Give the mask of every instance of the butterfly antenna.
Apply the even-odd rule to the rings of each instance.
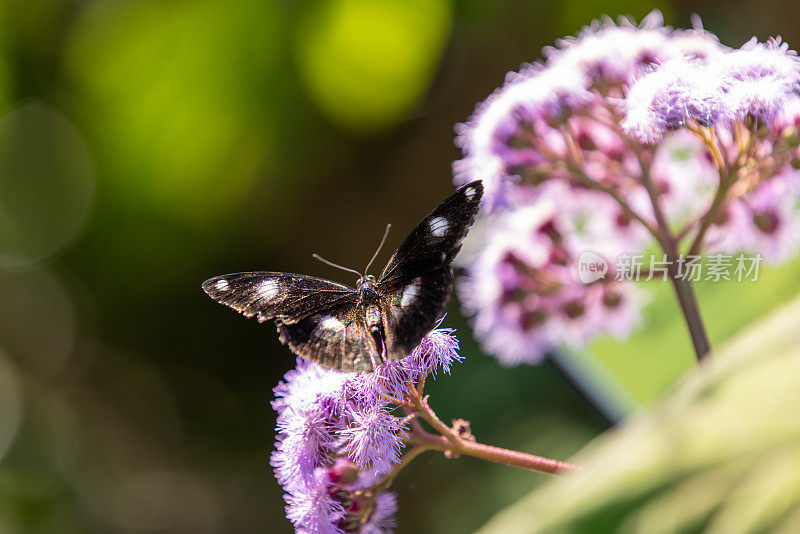
[[[353,269],[341,266],[323,258],[317,254],[312,254],[312,257],[330,266],[346,271],[353,273],[361,277],[361,273]]]
[[[364,271],[364,275],[368,273],[370,267],[380,252],[387,238],[389,232],[391,228],[391,224],[387,224],[383,237],[378,247],[373,256],[367,265]]]

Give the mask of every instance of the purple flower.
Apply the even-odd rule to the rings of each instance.
[[[618,283],[609,283],[597,287],[593,297],[596,301],[594,308],[599,316],[597,320],[601,322],[600,328],[605,332],[618,339],[626,339],[642,322],[642,309],[647,302],[648,298],[645,293],[630,284]]]
[[[535,292],[547,292],[561,285],[558,268],[547,271],[552,251],[552,242],[545,232],[538,231],[546,225],[552,226],[551,235],[559,232],[551,222],[556,214],[551,203],[539,201],[534,205],[509,212],[494,220],[488,229],[483,249],[468,268],[465,276],[459,280],[458,289],[464,311],[473,317],[473,329],[486,351],[497,356],[502,363],[513,364],[538,361],[551,346],[542,327],[547,313],[540,307],[544,302],[536,297]]]
[[[800,194],[800,171],[786,165],[776,176],[771,177],[743,198],[730,201],[720,213],[715,223],[709,228],[707,240],[709,252],[728,254],[739,252],[760,254],[768,264],[778,265],[795,256],[800,245],[800,211],[798,207],[798,198]]]
[[[622,17],[616,25],[608,16],[594,21],[575,37],[567,37],[558,41],[556,47],[546,47],[544,51],[548,66],[562,67],[581,72],[590,79],[595,86],[608,90],[609,86],[623,86],[647,72],[652,66],[673,58],[686,57],[702,62],[710,61],[722,54],[727,48],[720,45],[717,38],[700,27],[692,30],[677,30],[664,26],[662,14],[655,9],[637,25],[630,19]]]
[[[705,248],[708,253],[724,254],[729,255],[749,248],[752,222],[749,210],[744,202],[739,199],[732,199],[719,211],[715,220],[708,229],[705,241]]]
[[[270,460],[282,485],[289,485],[299,480],[302,481],[313,475],[317,467],[321,466],[331,453],[336,442],[336,428],[341,418],[342,404],[342,392],[346,382],[346,375],[324,370],[318,366],[298,359],[297,369],[286,374],[285,381],[280,383],[274,390],[276,397],[272,407],[279,413],[277,420],[278,438],[276,444],[276,450]]]
[[[285,498],[287,503],[286,511],[288,519],[294,524],[296,532],[312,534],[341,534],[342,532],[337,525],[338,521],[344,516],[344,510],[342,504],[333,499],[329,492],[328,478],[325,470],[320,469],[316,471],[313,477],[308,484],[287,494]]]
[[[361,525],[361,532],[388,532],[393,523],[396,502],[393,494],[382,493],[378,497],[374,508],[361,508],[363,496],[356,493],[373,483],[398,461],[406,436],[407,421],[392,414],[393,407],[388,398],[404,399],[409,385],[423,371],[434,375],[439,366],[447,373],[451,364],[461,358],[457,355],[458,343],[451,329],[433,329],[407,358],[383,367],[372,374],[348,374],[322,368],[316,364],[298,359],[296,369],[289,371],[274,389],[275,397],[272,406],[278,412],[276,446],[270,461],[279,482],[286,492],[287,514],[298,532],[338,533],[355,525]],[[361,517],[371,509],[370,517]]]
[[[404,360],[405,365],[413,374],[418,375],[424,373],[429,374],[435,377],[439,367],[444,373],[449,374],[452,362],[461,361],[462,357],[458,354],[459,344],[458,340],[454,335],[454,329],[448,328],[437,328],[429,333],[415,349],[409,357]]]
[[[642,291],[630,284],[622,284],[610,280],[604,283],[581,287],[572,286],[565,291],[561,298],[564,303],[558,313],[555,313],[551,319],[550,327],[557,336],[553,339],[555,344],[579,350],[600,334],[609,334],[618,339],[627,338],[637,326],[641,324],[641,311],[646,301]]]
[[[678,128],[692,122],[702,125],[713,125],[728,119],[729,112],[725,103],[725,96],[716,77],[707,68],[696,61],[683,58],[676,58],[666,62],[634,83],[630,89],[625,101],[626,117],[622,125],[628,134],[636,137],[645,143],[652,143],[660,140],[665,131]]]
[[[615,204],[606,197],[596,192],[571,188],[558,181],[541,187],[540,196],[530,205],[507,211],[487,222],[483,249],[467,267],[465,276],[458,280],[458,289],[464,311],[473,316],[474,332],[484,349],[504,364],[538,363],[548,351],[561,346],[579,347],[606,331],[622,337],[639,322],[641,299],[636,288],[619,288],[609,279],[587,285],[578,279],[578,263],[583,251],[590,250],[609,262],[627,246],[644,247],[650,239],[641,239],[631,232],[629,241],[618,240],[626,229],[614,230],[610,225],[617,225]]]
[[[711,64],[731,49],[720,44],[718,38],[713,34],[702,29],[702,24],[698,17],[693,21],[695,28],[690,30],[674,30],[665,44],[666,50],[664,53],[664,58],[669,58],[684,57],[698,61],[704,64]]]
[[[638,27],[628,18],[620,18],[618,26],[612,19],[605,17],[585,28],[575,37],[567,37],[558,41],[556,47],[545,48],[544,53],[548,60],[548,65],[574,70],[582,73],[596,83],[603,85],[624,83],[641,72],[647,67],[662,57],[662,53],[669,38],[670,29],[663,26],[663,17],[659,11],[654,10],[642,20]]]
[[[779,133],[788,128],[800,129],[800,96],[797,96],[788,100],[778,113],[773,121],[772,126],[776,133]]]
[[[706,125],[723,125],[733,120],[753,116],[769,121],[773,120],[787,104],[800,95],[800,65],[794,52],[777,40],[762,44],[752,40],[739,49],[718,55],[704,63],[684,57],[672,59],[636,81],[630,89],[625,102],[626,116],[623,126],[628,133],[647,143],[658,141],[665,131],[683,126],[690,122]]]
[[[349,456],[358,466],[366,470],[385,471],[393,464],[399,461],[400,454],[406,434],[404,430],[406,426],[402,419],[391,415],[387,410],[379,406],[369,406],[369,407],[353,409],[349,415],[351,421],[350,426],[340,431],[341,445]]]
[[[462,148],[465,157],[453,164],[454,182],[459,185],[466,182],[468,176],[480,176],[484,182],[483,207],[489,211],[508,204],[509,200],[506,195],[509,180],[513,180],[513,173],[508,170],[523,162],[542,161],[540,153],[534,148],[513,149],[509,145],[524,144],[524,132],[531,128],[540,130],[537,135],[553,151],[564,153],[565,147],[559,135],[553,135],[547,122],[567,111],[580,107],[592,97],[586,89],[587,82],[581,74],[573,70],[561,69],[550,69],[542,70],[540,66],[530,66],[519,73],[508,77],[509,81],[478,106],[468,122],[456,126],[456,144]]]
[[[409,383],[413,378],[406,365],[404,360],[395,362],[391,362],[377,369],[372,373],[360,375],[358,383],[358,390],[364,397],[372,402],[385,402],[387,397],[391,397],[395,399],[402,399],[405,395],[407,391]]]
[[[769,121],[773,119],[790,100],[797,98],[800,93],[800,66],[796,53],[778,40],[771,40],[766,43],[760,43],[754,38],[739,49],[723,56],[716,64],[715,74],[727,94],[728,106],[736,118],[742,119],[750,115]]]
[[[451,364],[462,359],[458,354],[458,342],[453,329],[437,327],[426,335],[420,343],[409,356],[402,360],[390,363],[369,374],[359,375],[351,383],[355,391],[372,402],[385,402],[387,398],[402,399],[408,391],[408,385],[422,373],[429,373],[435,377],[439,366],[444,372],[449,374]]]
[[[800,211],[797,206],[800,189],[800,171],[787,167],[778,175],[768,180],[748,196],[746,203],[750,216],[749,242],[746,250],[761,254],[768,263],[777,265],[796,255],[800,238]]]
[[[568,175],[558,163],[569,158],[570,147],[564,136],[564,130],[573,130],[579,141],[585,163],[605,179],[614,173],[618,162],[628,168],[636,162],[626,140],[608,129],[604,132],[600,122],[584,118],[605,115],[606,98],[623,99],[629,82],[652,70],[654,66],[678,57],[700,69],[701,64],[721,55],[725,52],[714,36],[700,29],[676,31],[664,27],[660,12],[653,11],[638,27],[625,18],[617,26],[609,19],[597,21],[574,38],[565,38],[554,48],[545,49],[546,62],[525,66],[517,73],[509,73],[503,86],[478,105],[467,123],[456,125],[456,144],[462,149],[464,157],[453,164],[454,182],[459,185],[478,178],[484,180],[483,210],[489,212],[514,207],[521,198],[530,197],[530,193],[520,194],[521,189],[534,189],[539,183],[555,178],[563,178]],[[666,92],[655,90],[665,84],[652,82],[646,96],[647,82],[639,89],[640,103],[630,115],[630,129],[649,139],[658,139],[665,129],[680,126],[690,119],[706,124],[718,119],[724,110],[710,83],[699,88],[706,92],[690,91],[681,84],[699,82],[687,77],[672,83]],[[651,103],[657,107],[655,116],[650,110]],[[601,143],[595,144],[591,131]]]
[[[458,259],[466,274],[456,282],[463,309],[473,317],[474,333],[484,349],[506,364],[540,361],[546,351],[564,345],[579,348],[604,332],[625,338],[639,322],[644,298],[636,288],[613,281],[612,273],[584,284],[577,275],[581,255],[610,263],[623,256],[644,258],[660,228],[691,242],[721,185],[733,180],[701,245],[712,251],[755,251],[771,262],[782,262],[796,253],[800,237],[800,179],[795,168],[800,157],[796,134],[800,126],[800,65],[794,52],[780,41],[750,42],[737,51],[725,47],[694,18],[692,31],[666,28],[659,12],[654,10],[639,26],[627,19],[595,21],[575,37],[567,37],[544,51],[546,61],[507,75],[505,84],[479,105],[468,123],[456,127],[463,158],[453,164],[456,184],[483,178],[487,189],[485,206]]]
[[[362,534],[383,534],[390,533],[396,525],[395,515],[398,509],[396,494],[391,492],[382,492],[377,497],[375,503],[375,507],[368,519],[361,529]]]

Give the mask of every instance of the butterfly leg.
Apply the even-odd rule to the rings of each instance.
[[[386,346],[381,317],[381,312],[379,306],[375,305],[371,305],[366,308],[365,313],[365,322],[373,342],[370,353],[370,356],[374,370],[386,364]]]
[[[376,355],[373,351],[369,351],[372,365],[373,371],[377,370],[381,365],[376,357]]]
[[[386,364],[386,345],[380,331],[376,329],[371,331],[371,336],[374,342],[373,350],[369,350],[371,361],[373,366],[373,370],[376,370]]]

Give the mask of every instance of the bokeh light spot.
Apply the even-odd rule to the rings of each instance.
[[[57,110],[43,103],[29,102],[12,110],[0,118],[0,267],[18,267],[45,260],[61,250],[80,233],[89,214],[94,190],[94,171],[89,151],[79,131]]]
[[[63,369],[73,348],[76,334],[76,319],[74,306],[70,297],[59,280],[49,272],[39,269],[24,272],[0,274],[0,292],[4,304],[0,308],[0,338],[6,351],[17,361],[27,369],[41,376],[50,376]]]
[[[301,76],[312,99],[338,125],[352,131],[367,132],[387,128],[406,118],[427,90],[433,76],[451,27],[452,5],[446,0],[329,0],[311,4],[300,19],[296,43],[296,57]]]
[[[238,0],[230,2],[129,2],[96,4],[80,19],[70,37],[66,61],[68,73],[75,79],[94,143],[103,155],[104,175],[113,194],[133,204],[154,207],[162,213],[189,222],[215,221],[239,204],[274,158],[275,117],[270,115],[280,58],[283,11],[278,3],[249,0]]]

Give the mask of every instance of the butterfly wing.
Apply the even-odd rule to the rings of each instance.
[[[287,345],[299,356],[328,368],[343,372],[370,372],[374,370],[372,361],[380,361],[374,341],[368,333],[362,314],[354,302],[331,307],[323,311],[306,317],[294,323],[284,323],[279,317],[276,322],[281,342]]]
[[[408,355],[434,326],[444,312],[453,288],[453,276],[451,264],[478,212],[483,191],[481,181],[474,181],[459,188],[419,223],[393,254],[378,281],[378,290],[381,295],[387,356],[388,361],[401,359]]]
[[[286,322],[295,322],[335,304],[356,300],[357,295],[353,289],[345,285],[314,277],[290,273],[272,272],[245,272],[218,276],[205,281],[202,286],[205,292],[213,299],[232,308],[248,317],[256,317],[261,322],[279,317]]]
[[[215,300],[261,322],[274,318],[282,342],[303,358],[340,371],[373,372],[373,363],[385,358],[389,361],[399,360],[408,355],[432,328],[444,311],[453,288],[453,275],[450,265],[478,211],[483,190],[480,180],[459,188],[420,223],[401,244],[386,266],[377,284],[383,324],[385,354],[379,352],[378,346],[368,330],[358,292],[350,287],[323,279],[303,275],[273,272],[252,272],[223,275],[212,278],[203,283],[203,289]]]
[[[372,370],[370,356],[366,349],[373,346],[357,313],[358,294],[355,290],[345,285],[314,277],[290,273],[270,272],[246,272],[216,276],[204,282],[202,287],[211,298],[236,310],[248,317],[257,317],[260,323],[274,318],[282,341],[301,357],[341,371]]]

